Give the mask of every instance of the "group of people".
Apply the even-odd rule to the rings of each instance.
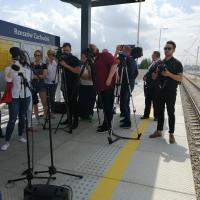
[[[19,119],[18,127],[19,141],[26,144],[26,139],[22,136],[26,128],[29,130],[33,129],[31,122],[32,108],[33,108],[36,120],[40,120],[38,105],[39,102],[38,93],[42,104],[44,113],[43,115],[44,119],[48,119],[49,105],[51,108],[51,118],[55,118],[53,112],[56,111],[55,100],[56,89],[59,81],[61,82],[61,89],[68,111],[66,120],[61,122],[61,126],[67,124],[72,129],[77,129],[79,122],[79,118],[87,119],[91,120],[95,103],[99,108],[103,108],[104,118],[103,123],[97,127],[97,132],[102,133],[111,130],[114,110],[115,87],[120,84],[120,118],[122,116],[120,128],[131,128],[131,110],[129,106],[130,97],[135,85],[135,80],[138,74],[138,69],[136,59],[131,55],[132,49],[129,45],[121,45],[117,46],[114,56],[105,48],[101,53],[94,44],[89,45],[89,48],[82,52],[81,60],[72,54],[72,48],[70,43],[64,43],[62,47],[62,56],[58,58],[53,50],[48,50],[46,62],[43,62],[43,56],[40,50],[34,51],[34,62],[29,65],[23,52],[19,55],[13,56],[12,63],[5,70],[5,76],[7,84],[12,83],[12,100],[9,104],[9,119],[6,130],[5,139],[5,143],[0,149],[5,151],[9,148],[11,136],[13,132],[17,118]],[[154,118],[158,123],[157,130],[149,138],[161,137],[163,128],[165,104],[166,104],[169,118],[169,122],[170,144],[175,142],[174,134],[175,124],[175,106],[177,85],[181,82],[183,68],[180,62],[172,56],[176,48],[176,44],[172,41],[168,41],[164,49],[165,55],[165,59],[161,61],[159,52],[155,51],[152,56],[152,62],[147,73],[144,77],[145,87],[144,85],[145,95],[145,109],[143,119],[149,118],[151,103],[153,100],[154,110]],[[24,85],[22,79],[26,79],[31,88]],[[19,70],[14,69],[13,65],[19,66]],[[122,66],[125,65],[125,72]],[[47,96],[50,101],[47,103]],[[25,119],[28,119],[27,125]],[[23,78],[19,74],[23,74]]]

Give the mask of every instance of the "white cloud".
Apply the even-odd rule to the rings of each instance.
[[[168,30],[162,32],[161,46],[163,47],[166,40],[174,40],[177,44],[177,49],[176,56],[181,60],[189,56],[185,53],[184,49],[192,48],[190,50],[191,54],[195,54],[197,47],[200,43],[199,37],[200,33],[200,4],[193,5],[189,8],[184,7],[184,1],[179,1],[177,5],[182,5],[177,7],[174,3],[178,0],[147,0],[142,4],[141,17],[141,26],[140,43],[144,48],[144,57],[150,57],[152,51],[158,49],[159,31],[161,27],[168,27]],[[1,11],[0,18],[9,21],[26,26],[61,36],[62,41],[70,41],[77,52],[80,48],[80,9],[77,9],[70,5],[56,0],[42,0],[29,4],[24,3],[20,6],[0,0]],[[92,8],[92,42],[96,43],[101,48],[99,49],[106,48],[113,50],[118,43],[136,43],[137,35],[138,5],[136,2],[135,4],[131,4],[98,8]],[[197,38],[196,42],[191,47],[191,43]],[[190,58],[194,63],[195,59],[191,56]]]

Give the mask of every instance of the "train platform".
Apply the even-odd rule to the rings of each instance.
[[[62,129],[53,135],[55,165],[58,170],[76,174],[83,175],[83,179],[57,174],[57,179],[50,184],[58,185],[68,185],[72,187],[73,191],[73,200],[196,200],[191,163],[181,99],[179,91],[177,96],[176,111],[176,130],[175,134],[176,144],[169,144],[169,138],[167,120],[166,121],[163,137],[156,139],[149,139],[148,136],[156,129],[156,122],[151,118],[147,120],[140,120],[144,109],[144,97],[141,82],[135,88],[133,95],[136,110],[136,115],[139,129],[142,134],[141,140],[121,140],[113,144],[109,144],[107,139],[108,133],[99,134],[95,132],[98,122],[96,113],[92,122],[81,121],[78,129],[71,134],[66,133]],[[27,168],[26,159],[26,145],[18,143],[15,135],[7,152],[0,152],[0,190],[2,194],[3,200],[23,200],[23,190],[26,184],[25,180],[14,184],[6,185],[7,180],[16,178]],[[38,125],[39,132],[34,133],[34,170],[46,170],[50,163],[48,130],[44,130]],[[132,128],[127,130],[119,128],[119,113],[115,117],[114,132],[123,136],[131,136],[133,137],[137,135],[135,123],[132,124]],[[53,119],[53,127],[56,126],[60,116],[58,115],[55,121]],[[33,180],[33,183],[42,183],[45,181],[37,180]],[[0,139],[0,145],[4,142]]]

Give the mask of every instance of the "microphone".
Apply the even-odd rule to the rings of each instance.
[[[20,48],[16,47],[12,47],[12,49],[11,47],[9,51],[12,56],[13,59],[19,59],[17,58],[21,55],[21,51]]]
[[[20,67],[18,65],[14,64],[11,66],[11,70],[12,69],[15,71],[20,71]]]

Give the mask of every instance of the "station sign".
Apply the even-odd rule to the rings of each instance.
[[[60,37],[43,32],[35,30],[25,27],[8,22],[0,20],[0,36],[3,36],[17,39],[39,43],[48,45],[60,47]]]

